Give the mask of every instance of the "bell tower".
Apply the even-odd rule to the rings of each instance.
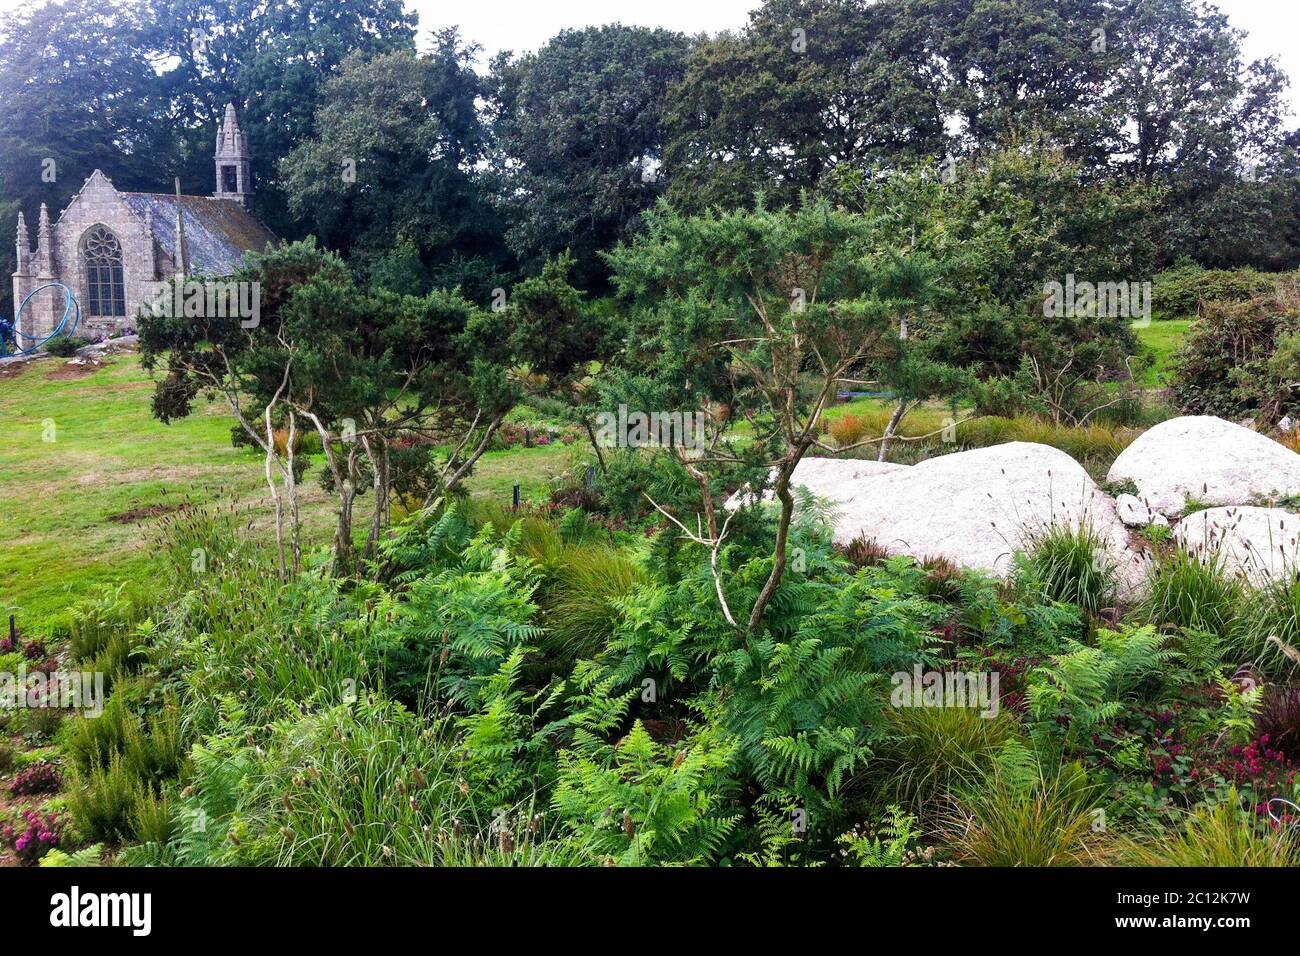
[[[218,131],[215,156],[216,178],[215,198],[233,200],[244,206],[251,189],[250,156],[247,135],[239,127],[234,104],[228,103],[223,120]]]

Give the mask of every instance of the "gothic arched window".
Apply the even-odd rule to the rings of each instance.
[[[102,317],[122,317],[126,315],[122,248],[117,238],[104,226],[95,226],[86,235],[83,254],[87,273],[88,315]]]

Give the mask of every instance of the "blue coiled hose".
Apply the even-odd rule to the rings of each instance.
[[[58,281],[40,285],[25,297],[19,307],[12,325],[0,315],[0,357],[31,354],[53,339],[61,335],[72,337],[80,323],[81,315],[80,307],[75,296],[70,288]],[[63,290],[65,300],[64,316],[49,334],[42,337],[28,335],[18,329],[19,320],[34,296],[43,291],[51,288]],[[15,349],[12,353],[8,351],[8,339],[12,335]],[[25,348],[23,340],[27,340],[28,344]]]

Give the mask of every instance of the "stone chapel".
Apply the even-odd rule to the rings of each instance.
[[[246,209],[251,187],[248,135],[240,129],[234,105],[229,104],[218,131],[215,155],[215,192],[210,196],[190,196],[177,194],[120,192],[99,169],[93,172],[53,224],[44,203],[39,210],[36,250],[31,250],[26,222],[20,211],[17,227],[17,269],[13,276],[14,313],[31,291],[47,282],[60,282],[72,289],[81,306],[82,320],[78,335],[96,337],[135,327],[135,316],[158,290],[158,283],[176,276],[222,277],[234,273],[246,252],[263,250],[278,239]],[[48,335],[63,315],[64,294],[52,288],[33,298],[17,327],[28,336]]]

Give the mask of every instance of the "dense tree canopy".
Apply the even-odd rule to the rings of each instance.
[[[474,105],[485,90],[472,68],[473,48],[464,46],[454,30],[440,34],[428,56],[405,51],[382,54],[370,59],[354,54],[324,86],[313,134],[294,148],[281,165],[291,207],[329,247],[355,256],[363,269],[405,239],[414,245],[425,268],[492,252],[496,219],[475,183],[472,169],[486,158],[486,132]]]
[[[457,286],[477,304],[569,249],[577,286],[602,292],[607,274],[598,253],[642,231],[644,212],[663,196],[681,211],[752,206],[760,193],[769,209],[798,204],[804,191],[836,197],[846,173],[867,177],[923,165],[940,168],[1014,144],[1039,143],[1079,166],[1080,183],[1137,181],[1158,189],[1156,266],[1186,258],[1210,266],[1294,267],[1300,260],[1300,209],[1295,136],[1284,124],[1286,78],[1272,61],[1247,62],[1239,33],[1213,5],[1197,0],[769,0],[733,32],[691,39],[662,30],[615,25],[563,31],[539,50],[479,63],[476,41],[449,29],[416,42],[416,19],[399,0],[293,0],[273,4],[200,0],[59,0],[26,8],[0,26],[0,227],[10,237],[18,210],[60,209],[95,167],[124,189],[165,189],[174,175],[190,193],[210,191],[212,134],[226,101],[236,102],[253,154],[253,211],[285,239],[314,234],[348,259],[362,281],[407,292]],[[0,269],[12,270],[13,243],[0,243]]]
[[[561,33],[535,54],[496,63],[497,129],[502,160],[499,188],[509,224],[507,242],[524,263],[534,264],[567,248],[577,257],[579,269],[588,276],[601,269],[595,254],[627,235],[637,217],[661,194],[662,110],[669,87],[683,75],[689,45],[685,37],[667,31],[613,25]]]

